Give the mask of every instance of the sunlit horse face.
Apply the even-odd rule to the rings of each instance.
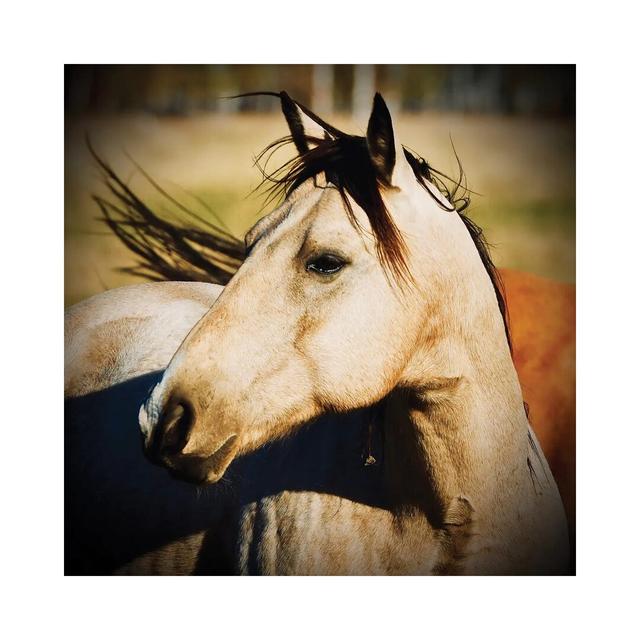
[[[261,220],[246,236],[250,254],[208,314],[191,331],[139,414],[148,454],[183,477],[198,482],[217,482],[236,454],[249,451],[324,413],[348,411],[375,403],[404,381],[421,332],[425,332],[425,282],[443,283],[442,253],[446,244],[436,239],[450,234],[454,218],[419,184],[399,145],[395,144],[391,120],[384,101],[377,95],[368,128],[365,160],[382,194],[386,208],[401,234],[407,278],[386,266],[368,214],[348,195],[353,215],[349,217],[340,192],[323,174],[302,181],[277,209]],[[285,109],[298,150],[308,153],[314,139],[321,148],[323,134],[315,131],[298,107],[289,102]],[[415,257],[429,236],[432,240],[429,256]]]

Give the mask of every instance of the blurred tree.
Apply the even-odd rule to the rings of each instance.
[[[267,96],[246,97],[236,100],[221,100],[220,97],[261,90],[274,91],[286,90],[291,96],[321,113],[329,115],[334,110],[350,110],[359,121],[367,118],[374,92],[381,89],[393,110],[421,111],[426,109],[573,116],[575,112],[575,66],[569,65],[66,65],[65,70],[65,108],[68,113],[103,112],[109,113],[136,110],[147,110],[158,114],[181,115],[196,111],[271,111],[279,108],[277,100]]]
[[[360,120],[366,119],[370,112],[372,98],[375,92],[376,84],[376,76],[375,65],[355,65],[354,69],[354,73],[352,97],[352,113],[355,119]]]
[[[333,65],[323,65],[319,64],[312,67],[312,85],[311,106],[312,110],[320,114],[333,112],[334,80],[334,70]]]

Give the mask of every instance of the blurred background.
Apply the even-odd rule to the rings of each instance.
[[[119,271],[135,263],[135,257],[102,223],[92,193],[109,197],[85,142],[88,135],[95,149],[158,214],[179,219],[181,211],[158,193],[143,175],[141,168],[172,196],[203,217],[224,226],[240,238],[263,213],[264,197],[253,191],[262,180],[253,160],[266,145],[288,132],[277,98],[264,96],[229,99],[224,97],[244,92],[284,90],[334,125],[349,132],[364,134],[374,92],[380,91],[392,110],[399,140],[427,159],[432,166],[452,176],[458,175],[454,147],[463,165],[472,194],[470,216],[485,229],[495,263],[568,282],[575,282],[575,67],[562,65],[89,65],[65,65],[65,306],[101,291],[136,281],[136,277]],[[273,159],[272,170],[289,157],[286,151]]]

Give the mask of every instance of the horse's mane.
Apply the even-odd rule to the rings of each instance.
[[[225,285],[241,264],[247,254],[244,243],[217,225],[205,220],[170,196],[146,174],[142,173],[161,195],[189,216],[189,223],[172,222],[155,214],[89,145],[89,149],[102,170],[104,181],[117,203],[93,196],[102,212],[104,221],[121,241],[139,257],[137,265],[122,270],[152,280],[174,280],[205,281]],[[287,197],[307,180],[322,176],[340,192],[348,217],[357,225],[349,197],[365,211],[371,225],[381,263],[401,279],[410,278],[405,259],[405,243],[386,207],[380,191],[386,187],[380,183],[371,160],[364,137],[347,134],[326,123],[302,104],[295,103],[308,116],[329,132],[323,139],[305,135],[306,145],[300,146],[300,137],[286,136],[271,143],[259,154],[256,163],[262,173],[267,203]],[[506,306],[501,278],[493,262],[481,228],[464,213],[470,204],[470,197],[461,163],[456,153],[459,172],[457,180],[450,178],[430,165],[413,151],[403,147],[404,154],[417,180],[443,209],[457,213],[467,228],[492,283],[504,324],[507,341],[511,345]],[[299,154],[269,173],[266,166],[274,152],[292,143],[296,145]],[[451,205],[448,209],[427,186],[427,181],[435,186]],[[289,99],[287,94],[269,94]]]
[[[94,194],[93,199],[101,210],[103,222],[111,229],[118,239],[139,258],[133,267],[122,267],[119,271],[154,281],[195,281],[225,285],[244,261],[246,250],[243,242],[219,226],[205,219],[170,195],[139,167],[140,172],[166,202],[181,212],[188,222],[173,221],[167,216],[158,215],[121,179],[108,163],[99,156],[87,138],[88,149],[100,168],[103,180],[114,201]]]

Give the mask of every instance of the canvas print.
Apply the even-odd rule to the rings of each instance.
[[[565,575],[575,573],[575,67],[563,65],[67,65],[65,69],[65,570],[68,575]]]

